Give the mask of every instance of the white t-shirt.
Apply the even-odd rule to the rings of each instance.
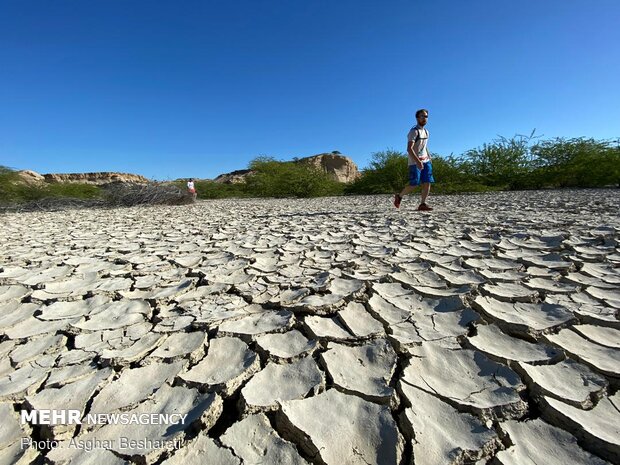
[[[188,189],[190,190],[194,189],[194,182],[192,181],[188,181],[187,184]]]
[[[429,157],[427,149],[427,145],[429,136],[428,130],[418,125],[412,127],[407,136],[408,141],[414,141],[413,147],[413,151],[417,154],[418,158],[423,162],[429,161]],[[408,152],[408,159],[409,157],[408,165],[415,165],[416,163],[414,158]]]

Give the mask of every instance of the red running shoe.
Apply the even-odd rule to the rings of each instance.
[[[395,207],[399,209],[402,199],[399,194],[395,194],[394,200],[393,202]]]
[[[421,211],[432,211],[433,209],[433,208],[429,206],[425,203],[423,203],[419,205],[418,210]]]

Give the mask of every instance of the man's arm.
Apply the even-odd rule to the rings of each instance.
[[[418,168],[422,169],[423,165],[417,154],[415,153],[414,146],[414,142],[413,140],[409,140],[407,146],[407,151],[414,159]]]
[[[425,149],[429,162],[432,158],[431,157],[431,154],[428,148],[429,133],[428,129],[424,128],[424,129],[426,136],[426,145]]]

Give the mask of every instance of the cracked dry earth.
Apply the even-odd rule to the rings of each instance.
[[[108,464],[414,464],[620,464],[620,247],[618,242],[620,198],[619,190],[507,193],[435,197],[432,214],[415,212],[416,199],[408,197],[397,211],[386,196],[289,200],[204,201],[190,206],[9,214],[0,216],[0,463]],[[18,419],[20,410],[62,408],[84,412],[187,413],[185,425],[22,425]],[[89,451],[66,447],[72,438],[110,440],[121,436],[137,439],[178,439],[183,447],[170,449],[141,445],[127,449],[114,445]],[[58,448],[20,448],[21,437],[57,440]]]

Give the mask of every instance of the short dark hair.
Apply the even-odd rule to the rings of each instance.
[[[422,112],[426,112],[428,115],[428,110],[426,109],[420,109],[416,111],[415,115],[416,119]]]

